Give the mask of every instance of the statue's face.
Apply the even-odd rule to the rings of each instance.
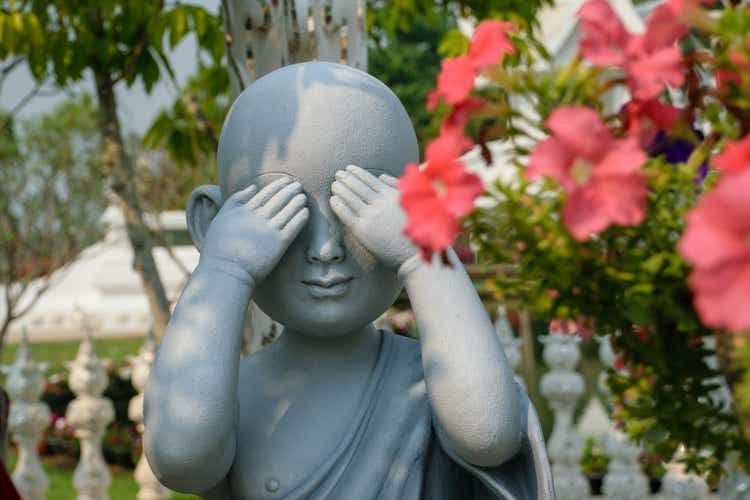
[[[310,183],[291,173],[264,174],[253,181],[260,188],[282,176],[289,176],[300,180],[307,196],[310,215],[307,225],[285,253],[276,267],[256,288],[253,299],[264,312],[286,327],[304,334],[319,336],[335,336],[352,332],[373,321],[395,301],[402,287],[395,273],[383,267],[347,230],[329,208],[330,186],[334,179],[335,170],[331,169],[325,182]]]
[[[408,116],[398,99],[386,86],[366,73],[337,64],[316,62],[288,66],[257,80],[238,97],[228,115],[222,131],[218,154],[219,178],[224,198],[252,183],[261,188],[281,176],[290,176],[300,181],[308,198],[309,222],[269,276],[257,285],[253,298],[267,314],[288,328],[311,335],[326,336],[346,334],[374,320],[394,301],[401,289],[395,274],[382,267],[370,253],[350,235],[330,209],[331,186],[336,172],[353,164],[377,174],[385,173],[398,177],[407,163],[418,160],[418,148],[414,131]]]

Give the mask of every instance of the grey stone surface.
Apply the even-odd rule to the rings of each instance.
[[[408,162],[417,160],[418,149],[413,128],[400,102],[381,82],[358,70],[331,63],[306,63],[282,68],[257,81],[240,95],[227,117],[219,146],[219,185],[198,187],[188,203],[188,225],[202,259],[184,289],[155,360],[145,396],[145,451],[154,473],[167,487],[212,498],[263,499],[549,499],[554,497],[542,435],[525,392],[516,384],[490,320],[465,270],[451,251],[451,267],[421,261],[415,248],[402,233],[405,221],[394,182]],[[285,328],[278,341],[240,362],[240,342],[246,307],[251,299]],[[404,285],[410,297],[420,335],[419,342],[377,330],[371,323],[391,305]]]

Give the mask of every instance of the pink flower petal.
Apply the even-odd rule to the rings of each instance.
[[[682,112],[680,109],[660,102],[655,100],[642,101],[632,100],[627,103],[624,108],[628,135],[637,137],[641,146],[646,147],[652,143],[659,130],[668,131],[672,129],[676,124]]]
[[[570,177],[568,172],[572,164],[575,159],[570,150],[560,140],[555,137],[550,137],[537,144],[530,156],[529,164],[525,172],[525,177],[529,180],[535,180],[539,178],[547,176],[556,180],[567,190],[574,189],[575,183]]]
[[[657,7],[648,18],[646,26],[645,41],[646,50],[651,51],[655,51],[662,48],[671,46],[684,37],[689,31],[688,27],[681,21],[679,12],[674,4],[667,2]]]
[[[640,148],[636,138],[627,138],[613,141],[610,146],[609,150],[597,165],[592,174],[595,177],[626,174],[638,172],[647,159],[646,153]]]
[[[645,52],[643,37],[638,37],[629,45],[628,52],[629,58],[626,67],[628,78],[628,85],[632,94],[635,99],[644,100],[656,99],[665,88],[665,84],[676,87],[682,85],[685,77],[680,50],[676,47],[666,47],[651,53]]]
[[[505,54],[511,54],[515,53],[515,48],[507,36],[507,32],[515,30],[515,25],[511,22],[505,22],[494,20],[488,20],[482,22],[476,29],[473,35],[468,55],[474,66],[478,70],[486,66],[493,65],[501,62]]]
[[[442,63],[442,68],[437,80],[437,89],[447,104],[453,105],[462,101],[466,98],[473,88],[476,75],[472,61],[468,57],[446,58]]]
[[[585,34],[580,43],[581,52],[588,61],[595,65],[608,66],[622,66],[625,61],[624,51],[630,36],[627,32],[618,15],[606,0],[588,0],[578,12],[578,16],[581,21],[581,29]]]
[[[728,142],[725,146],[721,154],[714,156],[713,163],[718,169],[727,174],[731,173],[735,173],[750,169],[750,133],[745,138],[734,142]]]
[[[748,258],[731,262],[719,269],[713,269],[709,271],[695,271],[690,278],[690,285],[694,292],[694,305],[703,323],[709,327],[718,328],[724,328],[734,331],[742,331],[750,329],[750,307],[748,307],[748,297],[750,297],[750,255]]]
[[[596,162],[610,149],[613,138],[611,134],[596,111],[590,108],[582,106],[564,106],[555,109],[547,120],[546,125],[565,146],[569,148],[574,156],[582,158],[592,163]]]

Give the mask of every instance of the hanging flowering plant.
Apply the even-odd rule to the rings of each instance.
[[[629,32],[607,0],[588,0],[577,13],[581,35],[577,55],[560,67],[534,37],[532,29],[494,20],[480,23],[472,38],[443,63],[435,91],[428,96],[428,106],[445,116],[439,137],[427,147],[425,165],[410,165],[398,184],[409,223],[406,231],[427,258],[445,251],[464,226],[483,263],[501,264],[502,270],[491,284],[500,296],[549,318],[572,320],[600,334],[610,334],[630,375],[611,374],[610,385],[625,428],[653,451],[669,460],[679,444],[687,445],[686,463],[693,470],[718,474],[729,455],[750,466],[750,449],[742,406],[724,404],[716,395],[718,375],[729,379],[736,398],[744,389],[733,371],[739,365],[720,356],[718,370],[709,360],[705,339],[713,337],[721,345],[750,331],[750,9],[745,3],[690,0],[668,0],[652,10],[641,33]],[[476,146],[488,164],[515,171],[483,186],[476,174],[468,171],[460,156]],[[497,139],[503,147],[489,147]]]

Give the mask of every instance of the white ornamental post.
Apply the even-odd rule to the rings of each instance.
[[[367,71],[366,0],[221,0],[225,27],[229,72],[234,98],[255,79],[285,65],[313,60],[343,63]]]
[[[43,432],[50,423],[50,411],[47,405],[39,401],[44,385],[44,373],[49,365],[45,363],[37,363],[33,360],[26,333],[24,330],[14,363],[7,367],[3,367],[3,372],[7,374],[7,389],[12,402],[10,409],[8,429],[12,439],[18,445],[19,453],[18,461],[12,476],[13,482],[24,500],[44,500],[49,481],[40,463],[37,448]]]
[[[607,473],[603,481],[602,489],[606,498],[616,500],[640,500],[647,497],[649,493],[649,487],[648,480],[641,470],[638,460],[641,449],[632,442],[626,434],[611,426],[605,441],[605,448],[610,458],[610,462]],[[595,338],[599,343],[599,357],[604,366],[614,368],[616,360],[616,356],[611,345],[611,337],[607,336]],[[600,375],[598,380],[599,389],[605,396],[611,411],[612,405],[612,397],[607,382],[607,374],[604,370]]]
[[[143,409],[144,391],[156,350],[156,343],[152,331],[150,330],[137,356],[131,359],[132,368],[131,383],[139,393],[131,399],[128,409],[129,418],[137,424],[138,433],[143,434]],[[137,500],[160,500],[168,498],[171,493],[169,489],[161,485],[153,473],[143,453],[138,461],[134,474],[135,479],[139,486]]]
[[[679,461],[684,455],[684,450],[680,447],[675,454],[672,461],[667,466],[667,472],[662,481],[662,500],[708,500],[709,490],[705,481],[697,475],[685,472],[685,466]]]
[[[548,443],[548,449],[552,464],[552,473],[558,500],[580,500],[590,497],[590,487],[580,468],[580,462],[583,451],[583,441],[572,424],[573,414],[576,403],[584,391],[583,377],[574,370],[580,359],[580,351],[578,345],[580,337],[553,332],[549,335],[539,338],[544,345],[543,357],[551,370],[542,377],[540,387],[542,395],[546,398],[555,416],[554,428]]]
[[[107,490],[111,481],[111,475],[102,455],[102,439],[107,426],[114,418],[114,408],[112,402],[101,395],[108,385],[108,378],[103,364],[96,354],[90,334],[87,330],[86,336],[81,345],[75,359],[70,365],[69,385],[76,398],[69,404],[66,416],[69,423],[75,430],[75,436],[79,439],[81,446],[81,456],[73,476],[73,483],[78,495],[77,500],[108,500]]]
[[[524,387],[523,380],[516,373],[521,361],[521,355],[520,344],[523,342],[521,338],[516,337],[507,318],[507,312],[505,304],[498,305],[498,314],[497,319],[494,324],[496,332],[500,341],[509,364],[514,374],[515,380]]]

